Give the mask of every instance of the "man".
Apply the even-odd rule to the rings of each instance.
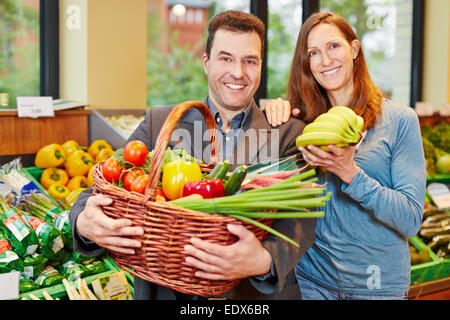
[[[205,102],[215,116],[219,133],[222,159],[230,159],[232,169],[242,163],[248,164],[290,155],[296,153],[295,138],[302,130],[305,124],[293,118],[278,129],[272,129],[252,98],[260,83],[261,65],[264,34],[264,24],[253,15],[237,11],[228,11],[217,15],[211,22],[208,29],[209,34],[203,59],[205,72],[208,78],[209,95]],[[197,276],[207,279],[243,279],[240,284],[221,296],[233,299],[299,299],[298,286],[295,279],[294,268],[300,258],[314,242],[315,219],[275,219],[273,228],[300,243],[300,249],[276,237],[270,235],[264,242],[259,242],[254,234],[241,225],[229,225],[228,230],[240,239],[232,245],[222,246],[194,238],[184,249],[189,255],[185,262],[198,268]],[[101,195],[91,197],[91,192],[87,191],[80,196],[69,214],[73,231],[75,249],[85,255],[99,254],[104,248],[124,253],[134,253],[134,248],[140,247],[140,242],[129,237],[143,234],[142,228],[130,226],[131,222],[126,219],[111,219],[103,213],[101,206],[110,204],[112,200]],[[173,132],[169,146],[190,150],[193,156],[208,162],[208,152],[203,152],[209,144],[208,139],[204,139],[206,128],[201,114],[195,109],[190,109],[180,120]],[[152,150],[162,125],[174,106],[153,108],[148,112],[145,119],[128,140],[142,140]],[[195,299],[199,297],[182,294],[171,289],[155,285],[135,277],[135,299]],[[272,151],[269,156],[268,149]]]

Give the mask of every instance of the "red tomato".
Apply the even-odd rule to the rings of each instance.
[[[149,180],[149,176],[148,174],[145,174],[138,176],[132,183],[130,187],[130,191],[134,191],[143,194],[145,193],[145,190]]]
[[[157,188],[156,191],[156,195],[162,196],[162,197],[166,198],[165,194],[164,193],[161,189]]]
[[[121,167],[117,159],[113,158],[108,158],[104,163],[102,167],[103,176],[104,176],[107,181],[112,182],[119,182],[123,169]]]
[[[136,166],[141,166],[145,164],[147,158],[148,150],[146,145],[142,142],[138,140],[135,140],[128,142],[124,148],[123,152],[123,156],[124,160]]]
[[[126,172],[123,177],[123,184],[126,190],[130,191],[130,189],[131,185],[136,178],[144,174],[144,172],[142,169],[138,168],[135,168],[130,171]]]

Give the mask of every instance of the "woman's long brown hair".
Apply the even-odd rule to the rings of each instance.
[[[306,123],[311,122],[319,115],[326,112],[331,106],[327,96],[326,91],[316,80],[311,72],[308,54],[307,50],[308,46],[307,42],[309,33],[313,28],[322,23],[327,23],[336,27],[342,32],[349,44],[354,40],[358,40],[356,35],[351,26],[340,16],[336,14],[328,12],[320,12],[310,16],[305,22],[302,27],[298,37],[291,68],[287,91],[287,98],[290,102],[293,108],[300,108],[301,111],[300,116]],[[353,74],[354,89],[350,99],[348,107],[352,108],[357,114],[363,117],[365,124],[364,128],[368,129],[374,126],[376,118],[381,112],[383,95],[381,91],[373,82],[369,74],[362,49],[360,49],[358,55],[354,61]]]

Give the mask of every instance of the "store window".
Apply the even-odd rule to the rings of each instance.
[[[148,0],[147,8],[148,20],[147,79],[147,101],[149,106],[173,104],[188,100],[204,100],[208,93],[208,86],[201,59],[204,49],[208,22],[216,13],[230,9],[234,9],[249,12],[250,1],[241,1],[219,0],[215,1],[201,0],[194,1]]]
[[[40,96],[40,42],[39,37],[40,31],[39,16],[40,0],[2,0],[0,3],[0,108],[5,109],[16,108],[16,96]]]
[[[320,0],[320,10],[334,12],[344,17],[353,27],[361,41],[371,76],[374,81],[387,96],[396,101],[406,105],[410,104],[411,85],[412,45],[412,36],[413,0],[366,0],[362,1],[344,0]]]
[[[284,97],[289,76],[290,68],[299,31],[302,23],[301,19],[302,15],[302,1],[296,0],[268,0],[267,53],[267,97],[270,98]]]

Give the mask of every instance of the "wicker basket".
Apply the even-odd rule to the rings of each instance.
[[[187,255],[184,251],[184,246],[190,243],[189,239],[194,236],[215,243],[226,245],[233,243],[238,239],[226,229],[227,224],[242,224],[255,234],[260,241],[264,240],[267,236],[267,232],[262,229],[229,217],[218,214],[209,214],[179,207],[171,203],[155,201],[156,190],[160,178],[162,158],[166,149],[172,132],[177,122],[187,110],[195,107],[200,111],[205,120],[210,136],[210,149],[211,155],[209,165],[201,165],[202,171],[207,172],[219,161],[219,148],[216,124],[213,116],[206,105],[200,102],[189,101],[176,106],[168,116],[156,141],[154,156],[149,169],[150,178],[144,195],[115,186],[104,179],[102,172],[102,166],[98,165],[93,172],[94,182],[94,194],[103,194],[113,199],[113,203],[109,206],[104,207],[104,213],[113,218],[126,218],[131,220],[135,226],[140,226],[144,228],[144,235],[136,238],[141,241],[142,247],[133,255],[122,254],[111,251],[110,255],[119,266],[134,275],[155,284],[171,288],[182,293],[205,296],[212,296],[221,294],[229,290],[238,284],[240,280],[207,280],[195,276],[196,268],[186,265],[184,261]],[[259,219],[258,221],[270,226],[272,219]]]

